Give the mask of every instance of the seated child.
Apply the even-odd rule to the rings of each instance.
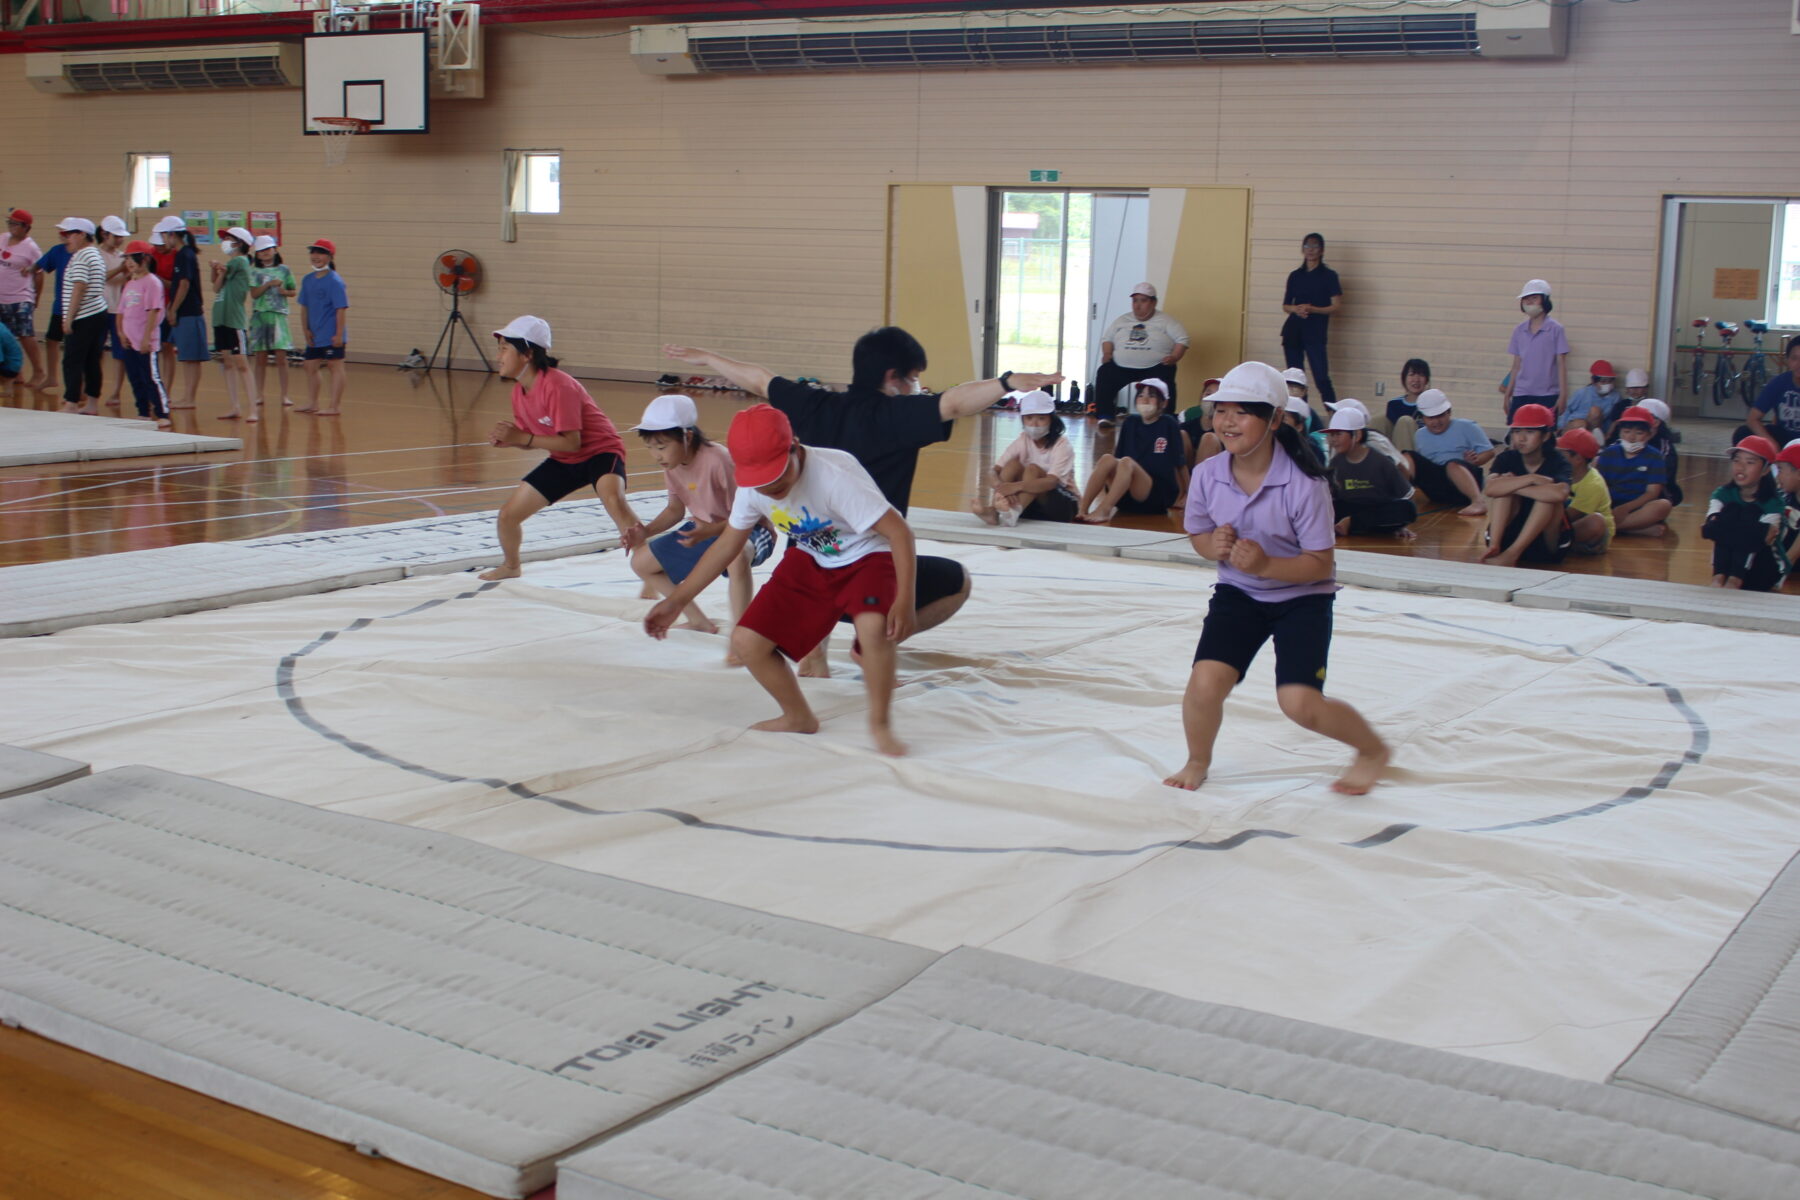
[[[1420,396],[1418,410],[1422,427],[1415,434],[1415,447],[1411,454],[1414,468],[1413,477],[1418,488],[1439,504],[1467,503],[1457,514],[1472,517],[1485,516],[1488,510],[1483,491],[1483,466],[1495,456],[1495,449],[1484,431],[1473,421],[1454,417],[1451,402],[1441,390],[1429,389]]]
[[[1183,411],[1181,428],[1184,436],[1184,448],[1186,464],[1191,467],[1219,452],[1222,447],[1217,436],[1211,433],[1206,401],[1219,388],[1220,382],[1217,378],[1204,381],[1200,402]]]
[[[1596,360],[1590,366],[1590,382],[1570,397],[1561,416],[1560,429],[1583,428],[1596,430],[1601,428],[1615,388],[1616,378],[1612,364],[1605,360]]]
[[[1683,503],[1684,493],[1678,482],[1679,468],[1677,445],[1681,439],[1680,433],[1673,428],[1670,419],[1671,413],[1667,402],[1656,398],[1645,398],[1639,406],[1655,419],[1648,445],[1663,455],[1666,475],[1664,496],[1674,507]]]
[[[1411,486],[1391,459],[1373,451],[1368,443],[1367,416],[1360,408],[1340,402],[1333,414],[1327,435],[1331,451],[1329,474],[1337,534],[1389,534],[1406,540],[1416,536],[1408,526],[1417,518],[1417,508],[1410,498]]]
[[[1414,358],[1406,360],[1401,372],[1401,392],[1387,402],[1385,413],[1385,432],[1394,437],[1397,444],[1401,441],[1401,424],[1405,419],[1415,422],[1403,436],[1410,437],[1410,432],[1418,423],[1417,405],[1420,397],[1430,386],[1430,368],[1425,359]],[[1410,448],[1402,444],[1402,449]]]
[[[1711,586],[1756,591],[1770,591],[1780,584],[1786,562],[1777,547],[1786,506],[1769,468],[1779,455],[1772,441],[1756,434],[1740,440],[1731,452],[1729,480],[1712,493],[1701,532],[1703,537],[1714,542]]]
[[[1613,427],[1620,415],[1626,408],[1640,404],[1648,395],[1649,375],[1641,369],[1633,369],[1626,374],[1626,384],[1622,395],[1612,397],[1603,415],[1603,424],[1595,431],[1601,434],[1603,441],[1612,437]]]
[[[1606,551],[1614,534],[1614,522],[1610,494],[1598,472],[1592,469],[1591,464],[1601,451],[1600,441],[1590,429],[1571,429],[1561,435],[1556,442],[1557,448],[1563,451],[1571,466],[1571,481],[1568,517],[1571,525],[1571,551],[1585,555],[1598,555]]]
[[[1023,393],[1016,398],[1023,430],[991,468],[991,500],[985,504],[978,496],[971,508],[987,524],[1016,525],[1020,518],[1072,522],[1080,502],[1073,488],[1073,449],[1066,437],[1064,422],[1055,412],[1055,399],[1042,390]]]
[[[869,728],[877,748],[886,755],[904,755],[905,747],[892,734],[889,718],[897,646],[915,631],[915,543],[910,529],[859,462],[847,452],[798,444],[786,414],[763,402],[739,412],[730,427],[727,443],[736,467],[738,486],[726,528],[681,584],[646,614],[643,627],[650,637],[662,639],[687,606],[743,552],[752,530],[766,519],[790,539],[789,549],[732,630],[732,650],[781,708],[781,716],[750,726],[755,730],[812,734],[820,727],[787,660],[798,661],[828,636],[842,615],[851,617],[866,687]]]
[[[1409,482],[1408,497],[1411,496],[1412,463],[1410,457],[1385,436],[1369,426],[1375,421],[1363,401],[1353,398],[1344,398],[1327,407],[1334,413],[1346,409],[1353,409],[1363,414],[1366,423],[1363,432],[1365,442],[1370,450],[1390,459]]]
[[[1606,483],[1612,503],[1617,535],[1661,537],[1667,532],[1664,522],[1673,506],[1664,495],[1667,479],[1665,461],[1661,453],[1648,444],[1655,418],[1641,406],[1634,406],[1624,410],[1615,426],[1616,441],[1605,446],[1593,464]]]
[[[688,576],[726,526],[736,488],[734,466],[727,450],[709,440],[699,428],[696,403],[686,395],[664,394],[652,400],[635,430],[663,469],[668,501],[663,511],[645,525],[644,538],[631,552],[631,566],[658,596],[667,596]],[[768,559],[775,541],[767,525],[752,529],[750,543],[728,568],[732,614],[735,622],[749,605],[753,590],[752,567]],[[711,634],[719,629],[695,604],[690,604],[684,628]]]
[[[1125,418],[1119,424],[1115,452],[1097,459],[1082,495],[1076,522],[1106,524],[1120,511],[1133,514],[1166,514],[1185,488],[1187,474],[1180,423],[1172,416],[1162,413],[1168,390],[1162,380],[1152,378],[1138,382],[1135,398],[1136,418]]]
[[[1310,405],[1310,395],[1304,368],[1288,368],[1283,374],[1290,399],[1298,398],[1305,406],[1306,422],[1302,432],[1310,434],[1323,431],[1324,425]],[[1288,412],[1298,412],[1299,410],[1290,405]],[[1321,462],[1324,455],[1321,451]]]
[[[1554,563],[1562,561],[1572,541],[1567,506],[1570,494],[1571,468],[1561,452],[1549,443],[1557,420],[1552,409],[1541,404],[1518,404],[1511,419],[1507,447],[1493,461],[1493,472],[1485,487],[1488,503],[1488,546],[1480,561],[1515,567],[1521,561]]]
[[[1796,542],[1800,542],[1800,438],[1788,443],[1777,456],[1776,463],[1777,485],[1783,496],[1785,507],[1782,533],[1777,544],[1791,568],[1798,558],[1795,551]]]
[[[1328,453],[1322,429],[1314,433],[1311,428],[1317,417],[1303,396],[1289,396],[1284,416],[1289,425],[1295,429],[1312,449],[1321,464],[1325,462]]]

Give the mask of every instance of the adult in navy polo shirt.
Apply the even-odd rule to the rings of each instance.
[[[1779,448],[1800,437],[1800,335],[1789,340],[1785,351],[1789,371],[1770,380],[1752,404],[1745,423],[1733,436],[1733,445],[1747,436],[1756,435],[1768,438]]]
[[[924,447],[949,439],[955,418],[981,413],[1012,391],[1045,388],[1063,381],[1060,375],[1008,372],[995,379],[966,382],[937,395],[919,391],[919,374],[928,365],[925,351],[915,338],[899,327],[886,327],[864,334],[852,350],[852,382],[845,392],[834,392],[778,376],[767,368],[703,349],[670,345],[663,348],[669,356],[726,379],[753,396],[764,398],[787,415],[801,444],[848,451],[863,465],[887,499],[903,516],[907,513],[919,453]],[[971,588],[966,571],[953,559],[920,555],[917,561],[916,586],[917,631],[922,632],[944,622],[964,604]],[[801,675],[825,674],[822,651],[816,651],[801,664]]]
[[[1342,290],[1337,272],[1324,263],[1325,239],[1317,232],[1306,235],[1302,243],[1303,265],[1289,274],[1284,292],[1283,307],[1288,316],[1281,332],[1287,368],[1298,368],[1309,364],[1313,381],[1325,405],[1335,405],[1337,398],[1329,372],[1327,344],[1330,317],[1341,312]]]

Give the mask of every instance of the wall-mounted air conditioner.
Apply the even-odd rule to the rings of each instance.
[[[297,44],[267,43],[259,44],[149,47],[131,50],[26,54],[27,80],[40,91],[60,93],[177,91],[237,89],[296,88],[302,84],[302,54]]]
[[[881,70],[1290,59],[1473,58],[1558,58],[1567,54],[1568,6],[1530,3],[1500,9],[1479,0],[1407,0],[1378,6],[1347,0],[1246,2],[1206,9],[1059,9],[1035,12],[911,14],[877,18],[829,17],[633,27],[632,54],[642,71],[666,75],[729,73]]]

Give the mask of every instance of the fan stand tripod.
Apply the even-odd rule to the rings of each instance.
[[[457,286],[451,288],[452,306],[431,357],[427,361],[424,371],[429,372],[435,367],[440,352],[444,352],[444,367],[449,370],[452,361],[455,332],[459,327],[475,349],[488,373],[493,374],[494,368],[487,358],[480,342],[469,327],[466,319],[460,312],[461,281],[466,272],[461,263],[450,268],[450,273],[457,279]]]

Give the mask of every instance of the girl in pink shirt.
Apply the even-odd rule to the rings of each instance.
[[[1221,565],[1182,704],[1188,761],[1164,783],[1191,791],[1207,778],[1225,699],[1242,679],[1265,640],[1275,641],[1277,698],[1281,711],[1300,726],[1352,746],[1357,756],[1333,789],[1354,795],[1368,792],[1387,763],[1388,749],[1353,707],[1324,695],[1335,590],[1333,507],[1323,471],[1300,432],[1286,422],[1287,383],[1272,366],[1251,362],[1232,368],[1213,397],[1213,429],[1225,449],[1194,470],[1183,522],[1197,553]]]
[[[121,288],[118,312],[119,355],[126,377],[131,385],[140,417],[155,417],[159,429],[171,428],[169,397],[161,380],[157,352],[160,346],[160,329],[165,303],[164,284],[154,271],[151,245],[134,240],[125,247],[124,264],[127,270],[127,281]]]

